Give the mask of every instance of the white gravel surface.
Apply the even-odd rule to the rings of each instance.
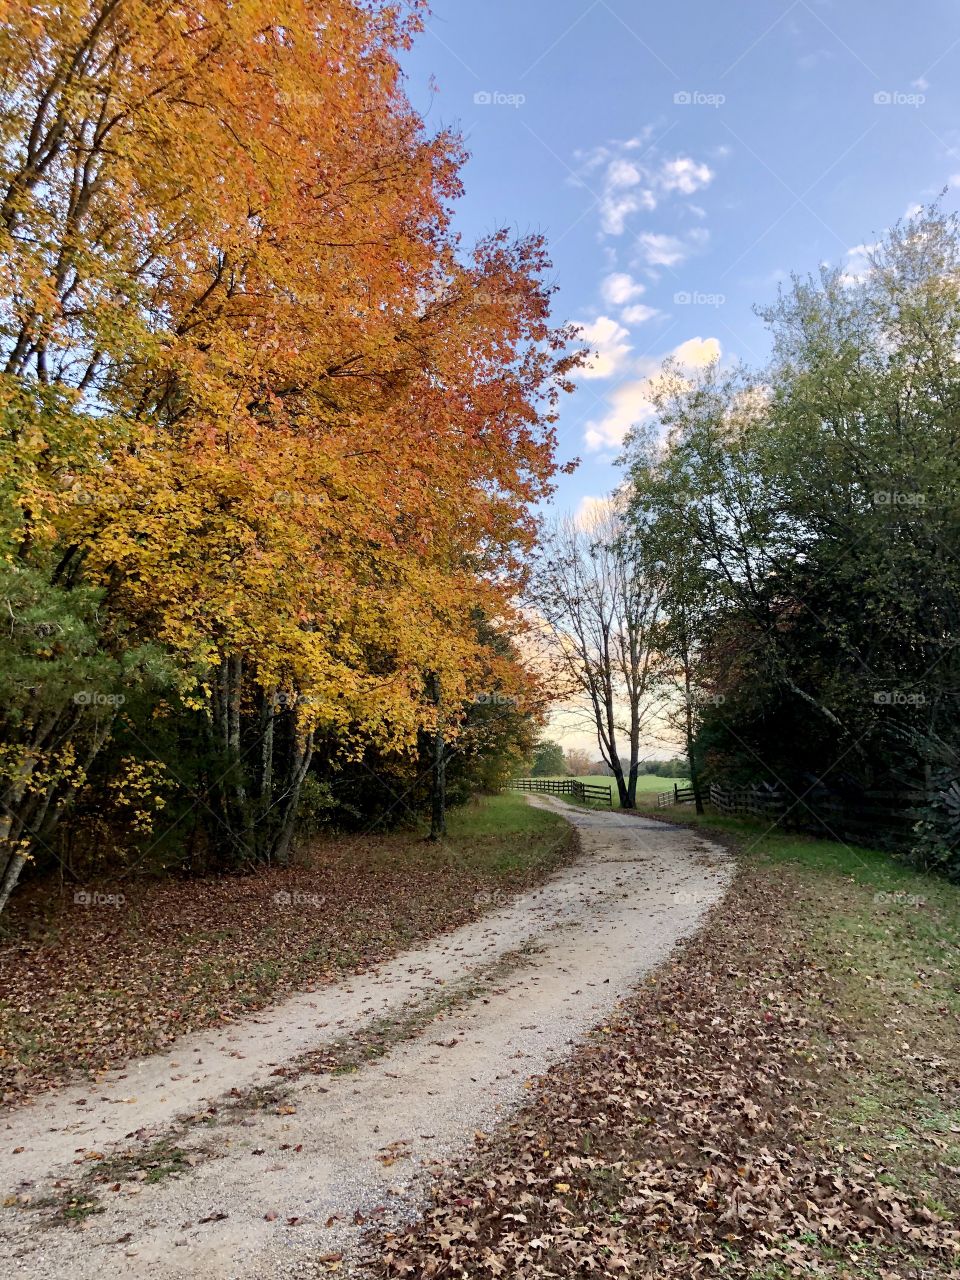
[[[685,936],[723,892],[732,874],[725,852],[695,832],[613,812],[581,810],[544,796],[530,802],[560,812],[579,829],[584,854],[541,886],[466,926],[358,978],[291,999],[229,1027],[186,1037],[168,1052],[139,1061],[94,1086],[61,1090],[0,1120],[3,1198],[30,1197],[31,1203],[0,1210],[0,1275],[42,1280],[227,1278],[269,1280],[327,1274],[322,1258],[352,1249],[361,1231],[353,1220],[385,1207],[396,1216],[414,1212],[427,1162],[459,1152],[523,1101],[526,1081],[560,1057]],[[205,1149],[195,1167],[155,1184],[123,1179],[118,1192],[104,1192],[105,1210],[76,1226],[50,1226],[35,1201],[92,1167],[91,1152],[113,1155],[157,1139],[171,1123],[252,1086],[277,1084],[276,1068],[481,973],[499,958],[528,946],[534,951],[490,991],[448,1012],[352,1075],[300,1077],[281,1107],[247,1113],[227,1124],[196,1125],[178,1145]]]

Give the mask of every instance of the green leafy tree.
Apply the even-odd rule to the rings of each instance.
[[[825,267],[816,278],[797,279],[764,314],[774,336],[773,359],[760,373],[711,367],[692,378],[668,368],[655,396],[666,444],[652,451],[645,438],[628,442],[633,521],[646,557],[663,566],[668,643],[690,675],[691,754],[718,776],[776,780],[793,792],[798,806],[813,786],[858,794],[871,788],[918,787],[930,796],[930,822],[920,827],[913,851],[921,861],[960,873],[960,857],[950,837],[960,738],[956,690],[960,689],[960,363],[960,228],[956,219],[933,207],[893,229],[874,252],[862,279]]]
[[[562,746],[555,741],[543,740],[534,744],[531,771],[531,777],[548,777],[565,776],[567,772],[566,762]]]

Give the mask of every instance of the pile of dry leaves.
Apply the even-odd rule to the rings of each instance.
[[[722,1276],[771,1280],[787,1276],[924,1277],[959,1275],[960,1235],[955,1224],[894,1185],[881,1159],[845,1143],[824,1114],[837,1081],[865,1074],[856,1027],[839,1022],[833,965],[825,965],[806,925],[818,906],[802,879],[790,870],[749,867],[703,933],[690,943],[571,1058],[545,1076],[517,1122],[483,1143],[471,1166],[438,1175],[433,1208],[406,1234],[374,1237],[377,1276],[536,1277],[587,1275],[619,1277]],[[960,1204],[958,1169],[944,1169],[941,1196]]]

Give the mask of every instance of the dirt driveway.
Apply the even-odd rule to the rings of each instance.
[[[661,962],[722,894],[732,874],[725,853],[695,832],[613,812],[580,810],[551,797],[530,800],[561,813],[579,829],[584,854],[539,888],[494,909],[479,920],[353,980],[297,997],[231,1027],[187,1037],[166,1053],[136,1062],[95,1085],[52,1093],[0,1121],[4,1207],[0,1216],[2,1274],[52,1280],[311,1277],[349,1267],[350,1252],[370,1216],[413,1214],[431,1161],[460,1152],[519,1103],[528,1079],[562,1056],[649,970]],[[321,1054],[346,1064],[335,1074],[297,1073],[298,1062]],[[385,1053],[350,1070],[373,1032]],[[57,1202],[67,1208],[67,1222],[58,1220]]]

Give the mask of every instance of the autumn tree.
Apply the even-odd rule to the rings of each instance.
[[[573,777],[584,776],[591,772],[592,764],[592,757],[591,753],[581,748],[567,748],[565,752],[566,771]]]
[[[0,40],[0,237],[6,521],[4,564],[25,670],[4,728],[6,890],[44,831],[45,844],[123,708],[125,681],[153,681],[167,690],[155,713],[198,717],[212,763],[202,787],[214,839],[229,860],[285,859],[317,732],[335,735],[348,753],[369,742],[408,752],[439,715],[427,678],[433,673],[454,705],[470,698],[483,671],[472,616],[506,614],[535,530],[527,506],[551,491],[555,402],[574,364],[567,331],[551,329],[544,243],[496,232],[464,256],[448,224],[463,150],[449,132],[430,137],[404,95],[397,57],[419,29],[419,6],[289,0],[161,6],[130,0],[74,0],[67,4],[9,2]],[[72,651],[101,654],[101,667],[67,660]]]

